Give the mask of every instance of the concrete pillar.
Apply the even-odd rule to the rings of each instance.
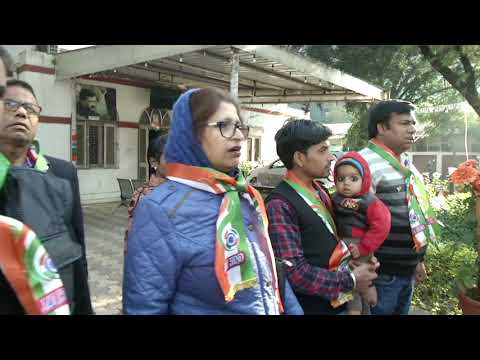
[[[231,65],[230,87],[230,92],[232,96],[236,99],[238,99],[238,93],[239,71],[239,54],[237,49],[232,48]]]

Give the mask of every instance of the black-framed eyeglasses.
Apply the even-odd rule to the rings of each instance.
[[[42,111],[42,107],[39,105],[27,102],[21,102],[11,99],[5,99],[3,100],[5,108],[10,111],[17,111],[21,106],[25,109],[28,114],[33,115],[40,115],[41,111]]]
[[[234,137],[237,128],[238,129],[239,129],[245,139],[247,139],[249,132],[250,129],[248,125],[242,125],[241,123],[230,121],[217,121],[219,122],[209,123],[205,126],[214,127],[218,127],[222,136],[227,139],[230,139]]]

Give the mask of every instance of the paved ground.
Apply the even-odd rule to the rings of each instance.
[[[118,203],[112,203],[85,205],[83,208],[85,221],[85,226],[87,246],[87,256],[89,268],[89,273],[90,287],[94,309],[98,315],[119,314],[121,307],[121,289],[123,269],[123,240],[127,222],[127,210],[125,206],[119,207]],[[427,312],[419,310],[412,310],[411,315],[428,315]]]
[[[96,313],[100,315],[109,314],[118,314],[121,308],[121,289],[123,269],[123,240],[127,222],[127,209],[123,206],[118,208],[118,203],[108,203],[104,204],[98,204],[86,205],[83,207],[85,222],[85,227],[87,246],[87,257],[89,268],[89,279],[93,305]]]

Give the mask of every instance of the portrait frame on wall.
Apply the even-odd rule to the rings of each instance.
[[[111,122],[118,121],[118,116],[116,100],[116,89],[99,86],[82,84],[77,84],[75,88],[76,108],[76,114],[77,120],[86,120]]]

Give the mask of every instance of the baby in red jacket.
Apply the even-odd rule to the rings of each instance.
[[[333,201],[337,225],[339,234],[348,245],[353,258],[360,262],[368,262],[374,253],[382,244],[389,234],[391,226],[391,215],[389,209],[371,191],[372,178],[368,164],[358,152],[348,152],[336,162],[334,169],[334,178],[337,191],[333,196]],[[369,306],[375,306],[377,302],[376,288],[372,286],[367,289],[359,289],[359,292],[354,292],[354,299],[348,304],[348,312],[352,315],[360,315],[362,311],[362,296]]]

